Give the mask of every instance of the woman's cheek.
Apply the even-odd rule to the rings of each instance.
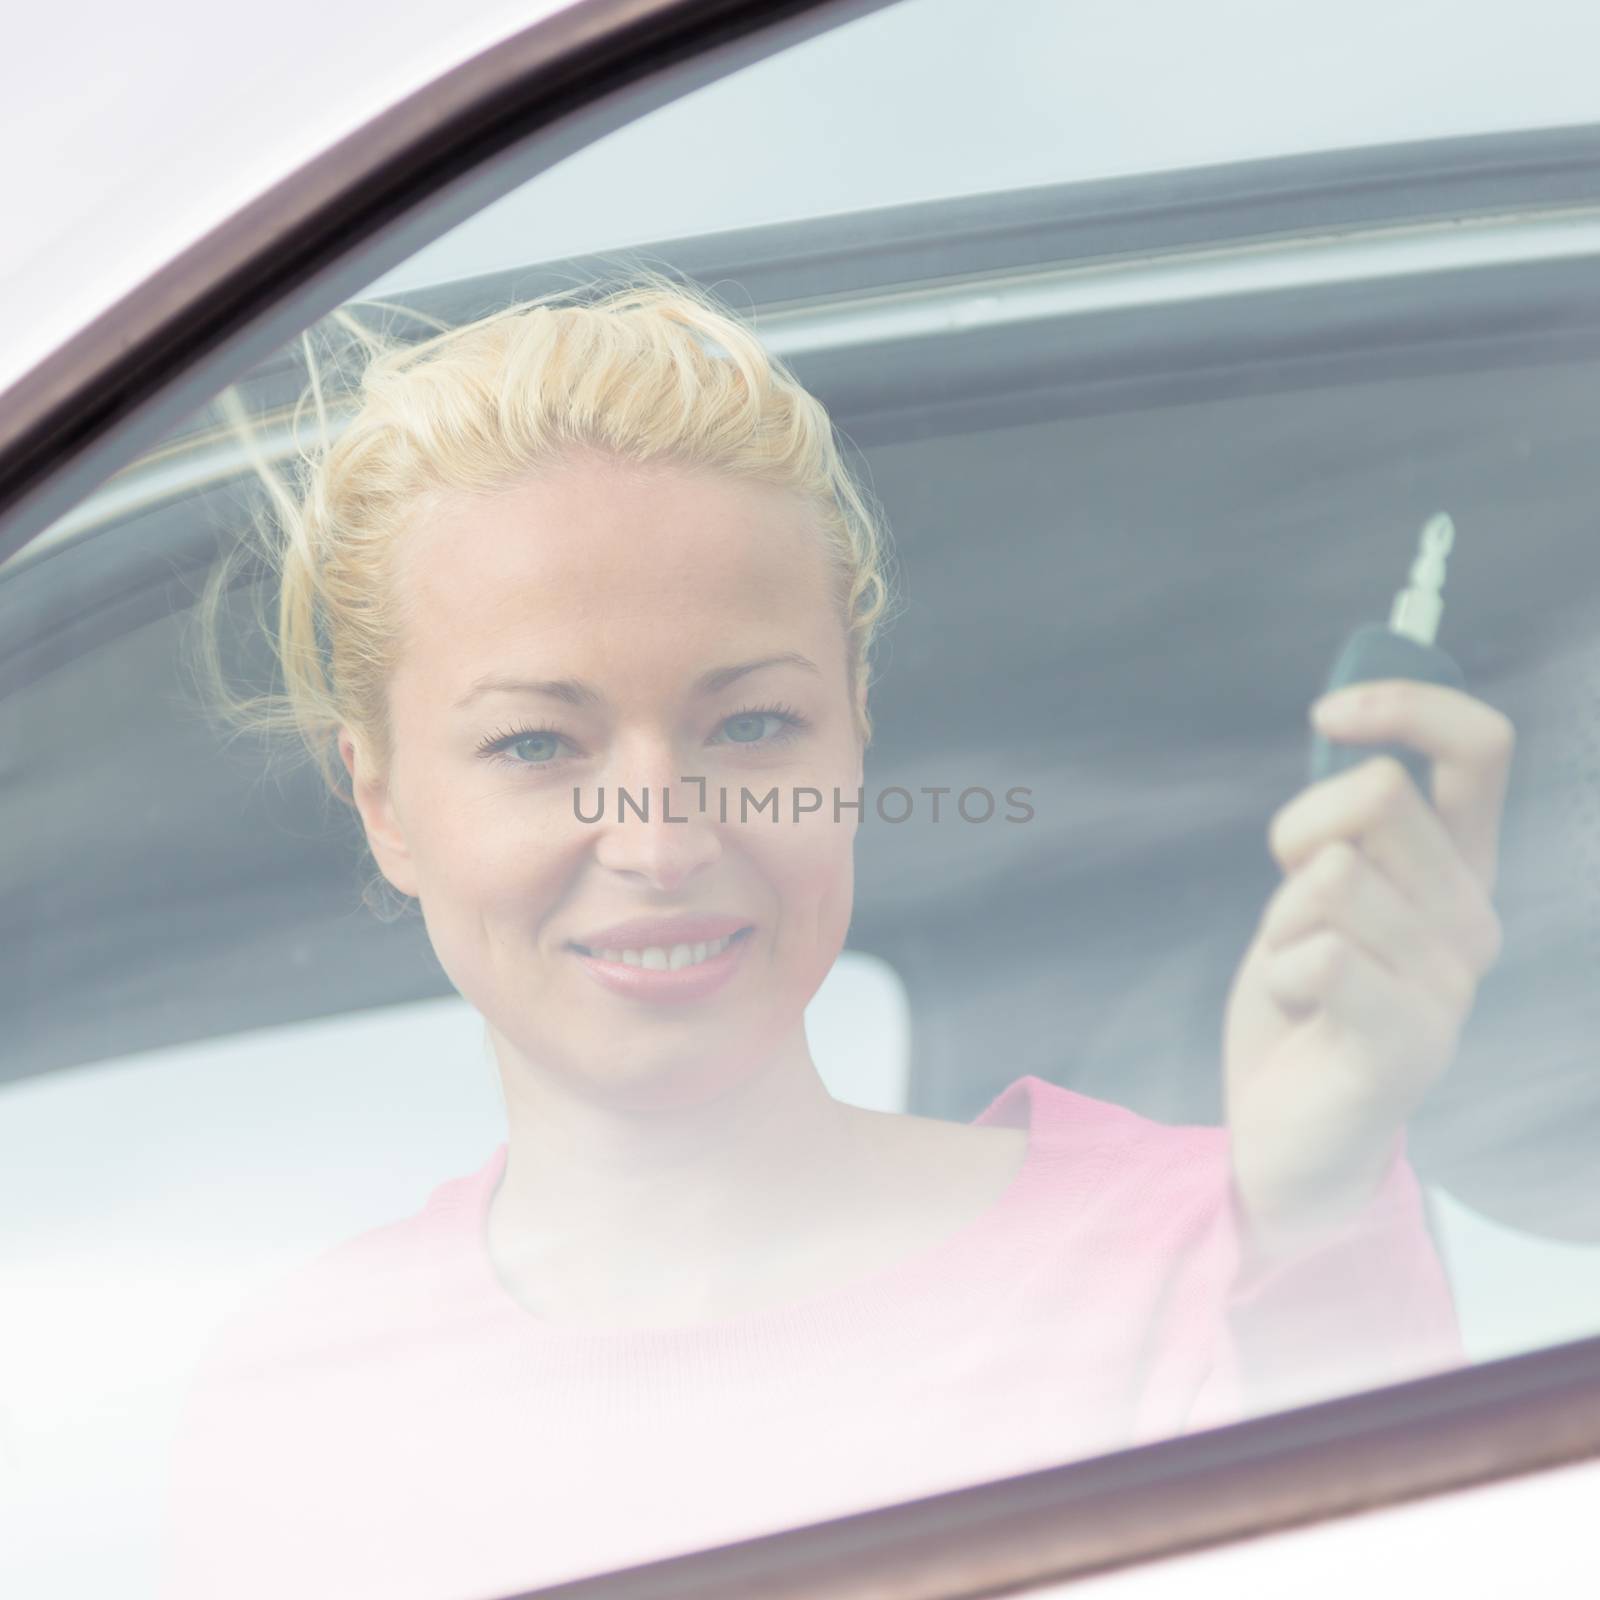
[[[550,893],[561,861],[582,846],[581,827],[572,814],[569,795],[519,793],[515,782],[504,779],[482,794],[441,798],[437,826],[426,853],[423,876],[427,888],[451,921],[451,910],[473,922],[502,921],[501,913],[513,913],[522,924],[537,916],[540,900]]]
[[[794,924],[807,930],[816,949],[813,957],[826,969],[836,957],[847,932],[853,906],[853,848],[855,832],[854,812],[841,809],[836,819],[830,791],[822,809],[781,830],[785,835],[781,861],[774,860],[773,875],[782,885],[782,898],[795,913]]]

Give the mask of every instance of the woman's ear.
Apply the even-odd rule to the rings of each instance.
[[[338,751],[351,780],[352,799],[360,817],[370,849],[383,875],[395,889],[407,896],[417,897],[414,865],[399,821],[395,814],[388,783],[375,771],[375,766],[350,728],[340,727],[337,738]]]

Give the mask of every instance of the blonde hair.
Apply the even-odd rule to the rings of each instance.
[[[403,623],[394,585],[396,545],[426,496],[448,491],[489,492],[576,451],[592,450],[625,462],[680,465],[767,482],[792,491],[811,509],[833,567],[848,645],[852,701],[863,746],[872,735],[865,702],[874,642],[894,606],[887,528],[869,494],[850,473],[826,411],[749,330],[700,290],[651,276],[619,288],[544,296],[407,345],[375,333],[347,311],[333,319],[365,361],[343,384],[354,413],[333,438],[329,417],[343,375],[304,346],[310,381],[293,414],[290,433],[296,441],[308,412],[319,423],[317,448],[301,451],[288,479],[267,463],[256,432],[232,391],[223,402],[268,492],[270,513],[213,576],[202,604],[202,653],[211,704],[236,728],[295,733],[335,794],[348,797],[335,734],[346,725],[382,771],[393,753],[385,698]],[[218,609],[242,559],[260,558],[276,579],[276,618],[259,617],[272,639],[283,692],[241,698],[227,687],[217,640]]]

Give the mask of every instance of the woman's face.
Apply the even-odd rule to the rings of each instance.
[[[603,1100],[637,1106],[679,1105],[719,1094],[802,1037],[802,1013],[843,946],[852,908],[855,811],[833,803],[858,799],[863,762],[848,682],[848,647],[821,538],[796,499],[773,487],[681,468],[636,468],[582,456],[493,495],[447,497],[404,538],[397,579],[409,614],[389,697],[393,754],[387,775],[364,771],[348,733],[340,738],[374,854],[392,884],[419,899],[433,947],[454,985],[491,1022],[502,1057]],[[648,925],[684,916],[715,918],[701,927]]]

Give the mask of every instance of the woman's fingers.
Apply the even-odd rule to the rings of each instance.
[[[1328,737],[1351,743],[1416,748],[1433,761],[1433,806],[1417,791],[1402,763],[1388,756],[1371,758],[1301,792],[1272,819],[1268,845],[1286,876],[1265,912],[1230,999],[1225,1030],[1229,1121],[1234,1134],[1235,1172],[1257,1216],[1292,1211],[1336,1170],[1368,1169],[1452,1060],[1480,978],[1499,956],[1502,932],[1492,905],[1498,832],[1512,745],[1510,725],[1500,714],[1456,690],[1399,680],[1357,686],[1330,698],[1313,719]]]
[[[1351,1042],[1364,1072],[1363,1091],[1414,1103],[1452,1055],[1465,1014],[1453,1006],[1422,994],[1356,943],[1331,930],[1322,930],[1266,955],[1263,972],[1268,991],[1287,1016],[1303,1019],[1319,1012],[1334,1037]]]
[[[1271,956],[1288,950],[1316,934],[1331,933],[1358,947],[1398,980],[1428,989],[1444,1005],[1465,1013],[1470,1008],[1479,974],[1446,931],[1435,929],[1354,844],[1339,839],[1322,847],[1300,870],[1283,882],[1269,902],[1260,927],[1260,940]],[[1308,993],[1303,984],[1292,992]],[[1291,961],[1290,973],[1300,972]]]
[[[1497,873],[1499,833],[1507,784],[1516,741],[1515,727],[1504,714],[1462,691],[1440,685],[1391,678],[1350,686],[1327,696],[1312,707],[1312,721],[1331,740],[1364,744],[1394,743],[1412,748],[1429,757],[1433,763],[1431,808],[1488,894],[1492,895]]]
[[[1416,911],[1423,924],[1458,948],[1474,976],[1482,976],[1498,959],[1502,941],[1501,928],[1484,881],[1470,865],[1440,815],[1421,798],[1404,767],[1393,758],[1379,756],[1306,788],[1276,815],[1269,830],[1269,849],[1291,879],[1330,844],[1342,842],[1355,846]]]
[[[1361,952],[1330,930],[1322,930],[1291,945],[1269,951],[1263,968],[1271,997],[1290,1015],[1301,1016],[1319,1009],[1328,1010],[1336,998],[1341,1002],[1346,1019],[1372,1008],[1370,1000],[1364,1007],[1356,991],[1359,977],[1358,964],[1367,968],[1366,977],[1369,988],[1375,984],[1381,970],[1368,953]]]

